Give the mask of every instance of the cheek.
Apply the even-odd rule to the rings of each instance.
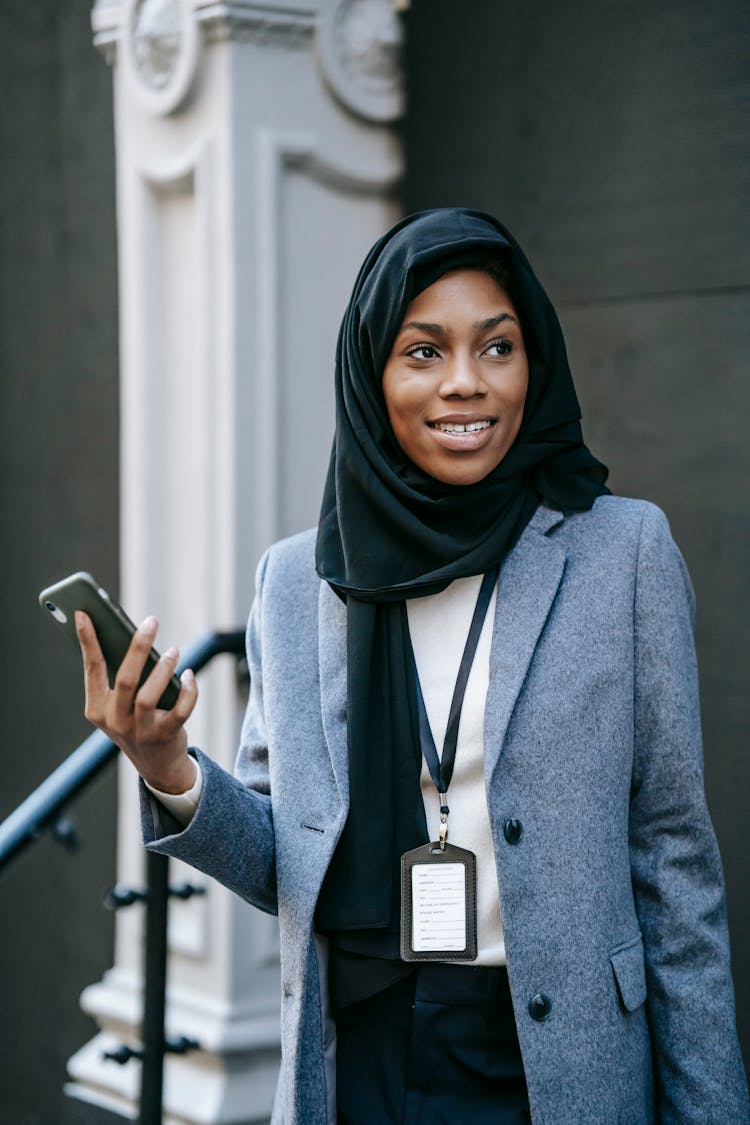
[[[390,360],[386,365],[381,382],[381,389],[388,417],[393,423],[393,417],[398,398],[398,382],[393,373]]]
[[[520,426],[524,415],[526,403],[528,396],[528,369],[525,365],[524,368],[519,374],[518,380],[508,395],[508,410],[513,419],[516,431]]]
[[[401,374],[389,373],[386,367],[382,385],[387,414],[394,430],[398,427],[408,426],[422,417],[423,397],[419,392],[419,388]]]
[[[414,442],[414,429],[411,425],[410,397],[407,389],[402,380],[385,370],[382,387],[387,416],[398,448],[409,456],[411,452],[410,447]]]
[[[420,412],[407,401],[402,401],[393,404],[389,412],[389,418],[394,435],[399,446],[408,456],[413,457],[420,448],[423,440],[423,424]]]
[[[527,394],[525,386],[523,391],[516,400],[515,415],[515,427],[516,433],[520,428],[524,417]]]

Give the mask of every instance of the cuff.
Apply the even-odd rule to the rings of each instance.
[[[182,828],[186,827],[191,820],[198,806],[203,786],[203,774],[196,760],[191,758],[195,766],[196,778],[192,788],[180,794],[167,794],[151,786],[144,780],[146,787],[172,815]]]

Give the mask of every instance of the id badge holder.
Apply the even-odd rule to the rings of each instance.
[[[401,959],[408,962],[475,960],[477,955],[476,899],[476,858],[473,852],[447,843],[428,843],[401,856]]]

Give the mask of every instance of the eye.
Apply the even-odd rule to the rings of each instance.
[[[485,349],[483,354],[495,357],[507,357],[513,352],[513,342],[506,338],[493,340]]]
[[[409,348],[406,354],[410,357],[423,361],[435,359],[439,356],[439,352],[434,345],[426,343],[420,343]]]

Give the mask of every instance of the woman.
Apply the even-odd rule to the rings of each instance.
[[[475,211],[438,210],[406,218],[375,245],[362,267],[340,331],[336,362],[337,425],[319,528],[274,546],[262,559],[247,633],[252,688],[234,780],[188,742],[183,726],[197,698],[190,674],[172,713],[154,709],[178,656],[172,648],[141,690],[133,692],[157,623],[146,619],[110,692],[89,621],[78,622],[86,669],[87,714],[128,753],[143,777],[143,824],[146,845],[192,863],[280,919],[282,971],[282,1066],[274,1119],[283,1123],[385,1122],[694,1123],[747,1121],[747,1091],[736,1037],[720,862],[703,795],[690,583],[663,516],[652,504],[609,497],[605,469],[583,445],[577,405],[557,317],[520,248],[500,223]]]

